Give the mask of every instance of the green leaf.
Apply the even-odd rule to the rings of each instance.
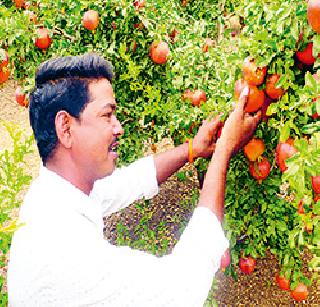
[[[313,52],[312,52],[314,57],[317,58],[317,57],[320,52],[320,35],[318,34],[317,34],[313,36]]]
[[[317,90],[317,83],[315,79],[313,77],[310,72],[307,72],[305,75],[305,84],[308,89],[312,92],[316,92]]]
[[[276,227],[277,227],[279,231],[286,231],[288,227],[287,228],[287,224],[283,221],[277,221]]]
[[[290,136],[290,122],[286,122],[282,128],[281,126],[280,133],[280,142],[284,142],[287,141]]]
[[[271,116],[277,112],[278,108],[277,104],[275,103],[271,103],[267,109],[266,114],[267,116]]]
[[[179,171],[181,172],[177,172],[176,175],[179,181],[185,181],[187,177],[186,178],[186,173],[183,171]]]
[[[305,245],[304,244],[304,238],[303,233],[301,230],[299,233],[298,240],[298,244],[301,246]]]

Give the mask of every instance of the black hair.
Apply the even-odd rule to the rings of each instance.
[[[112,69],[112,65],[99,55],[93,53],[90,53],[79,56],[56,57],[41,64],[37,71],[35,79],[35,87],[30,95],[29,114],[30,123],[32,127],[41,159],[44,165],[53,154],[58,142],[55,126],[55,118],[57,113],[63,110],[67,112],[72,116],[79,119],[81,113],[90,100],[88,88],[91,81],[106,78],[111,84],[113,75]]]

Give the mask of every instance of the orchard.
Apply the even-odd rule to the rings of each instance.
[[[237,101],[244,86],[250,87],[246,111],[250,113],[262,112],[262,119],[253,138],[230,162],[228,174],[223,228],[231,244],[221,260],[221,268],[225,274],[236,278],[237,274],[251,275],[255,272],[257,263],[270,253],[277,259],[279,269],[273,280],[295,301],[306,301],[311,288],[319,287],[320,255],[320,15],[320,0],[231,1],[196,0],[141,1],[126,0],[98,1],[73,0],[59,1],[40,0],[34,1],[3,0],[0,7],[0,86],[4,86],[9,78],[16,83],[15,100],[23,108],[28,108],[28,95],[34,84],[35,72],[40,63],[54,56],[78,55],[88,52],[97,52],[113,63],[115,76],[113,85],[118,103],[117,115],[124,128],[125,134],[120,140],[120,158],[123,165],[141,156],[146,145],[151,147],[164,138],[170,138],[178,145],[195,135],[202,121],[209,116],[223,113],[224,121]],[[194,162],[200,182],[207,168],[208,160],[200,159]],[[0,241],[3,252],[11,242]]]

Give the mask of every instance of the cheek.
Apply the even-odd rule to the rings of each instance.
[[[77,150],[81,155],[81,152],[86,153],[86,155],[99,156],[103,157],[105,155],[102,153],[108,153],[108,148],[113,140],[113,136],[111,124],[110,126],[102,125],[97,125],[91,126],[81,127],[84,128],[76,132],[74,140],[76,144]]]
[[[97,133],[93,131],[89,128],[85,128],[87,129],[82,129],[78,131],[75,135],[74,140],[74,146],[78,157],[85,157],[89,155],[94,155],[97,150],[97,144],[99,141],[99,137]]]
[[[110,124],[110,126],[101,128],[99,131],[100,140],[107,146],[109,146],[112,142],[114,137],[113,134],[113,130],[111,126]]]

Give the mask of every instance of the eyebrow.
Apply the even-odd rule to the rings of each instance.
[[[102,110],[104,110],[108,108],[112,108],[112,110],[115,110],[117,106],[116,107],[116,103],[108,103],[104,105],[103,105],[101,109]]]

